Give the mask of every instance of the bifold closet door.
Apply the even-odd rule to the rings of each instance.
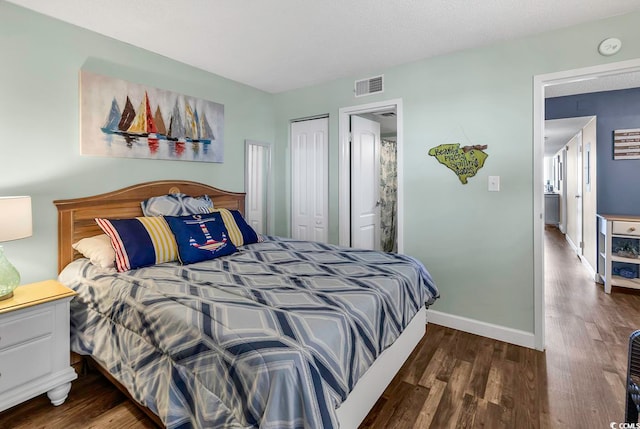
[[[291,127],[291,193],[291,236],[296,239],[324,242],[328,242],[328,117],[292,122]]]

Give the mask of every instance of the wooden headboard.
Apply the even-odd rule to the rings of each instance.
[[[198,182],[175,180],[163,180],[143,183],[107,193],[81,198],[54,201],[58,211],[58,273],[70,262],[82,256],[72,248],[72,244],[83,238],[101,234],[101,230],[94,220],[96,217],[116,219],[142,216],[141,202],[151,197],[175,193],[182,193],[192,196],[208,195],[213,201],[216,208],[238,209],[244,216],[245,194],[225,191]]]

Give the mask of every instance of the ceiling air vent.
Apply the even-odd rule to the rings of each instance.
[[[382,93],[384,91],[383,84],[383,75],[370,78],[356,81],[355,84],[355,96],[359,97],[378,93]]]
[[[373,112],[374,115],[384,117],[396,117],[396,115],[395,111],[382,111],[380,112]]]

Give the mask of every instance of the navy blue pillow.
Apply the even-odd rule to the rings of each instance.
[[[218,209],[212,209],[211,213],[220,213],[227,229],[229,235],[235,246],[242,246],[248,244],[264,241],[246,221],[238,210]]]
[[[164,216],[176,239],[178,249],[179,259],[182,264],[190,264],[234,253],[238,250],[231,241],[223,220],[219,213],[212,213],[208,214],[196,214],[176,217],[174,216]]]

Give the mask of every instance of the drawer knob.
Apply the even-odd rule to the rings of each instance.
[[[634,227],[630,227],[628,230],[631,232],[635,231],[637,229]]]

